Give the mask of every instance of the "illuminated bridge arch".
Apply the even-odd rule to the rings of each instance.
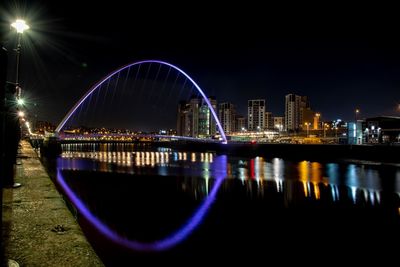
[[[155,63],[167,66],[172,68],[176,70],[187,78],[193,84],[207,104],[216,122],[219,132],[221,135],[223,143],[227,143],[227,139],[224,131],[216,113],[209,100],[203,91],[195,81],[186,73],[181,69],[174,65],[164,61],[156,60],[144,60],[129,64],[117,69],[104,77],[87,91],[75,105],[73,106],[60,123],[56,129],[56,133],[58,133],[62,130],[66,123],[75,112],[85,101],[88,97],[105,83],[106,81],[122,71],[133,66],[138,65],[149,63]]]

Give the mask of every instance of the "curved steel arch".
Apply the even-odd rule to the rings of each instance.
[[[107,80],[116,74],[130,67],[146,63],[157,63],[163,65],[169,66],[178,71],[191,81],[203,98],[207,104],[217,124],[220,133],[223,140],[223,143],[227,144],[227,139],[224,131],[216,113],[209,100],[203,91],[193,79],[186,73],[181,69],[174,65],[167,62],[162,61],[158,60],[143,60],[126,65],[112,72],[104,77],[97,83],[88,90],[86,94],[82,96],[80,100],[76,103],[66,115],[60,123],[56,129],[56,133],[59,133],[69,119],[72,115],[83,102]]]

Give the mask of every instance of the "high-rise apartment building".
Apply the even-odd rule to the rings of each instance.
[[[248,100],[248,130],[251,131],[255,131],[264,130],[265,128],[265,100],[263,99],[257,99],[255,100]]]
[[[205,99],[201,99],[201,104],[199,108],[198,119],[198,137],[208,137],[212,136],[216,134],[216,122],[207,104],[204,100]],[[214,110],[217,111],[217,101],[213,98],[209,98],[209,100]]]
[[[218,113],[220,121],[222,125],[222,127],[225,132],[226,133],[230,133],[235,131],[236,129],[235,125],[236,123],[236,119],[235,108],[233,104],[229,103],[225,102],[227,103],[221,103],[219,104]]]
[[[265,129],[269,129],[270,130],[274,129],[274,125],[273,121],[272,112],[265,112]]]
[[[304,96],[300,96],[293,94],[289,94],[285,96],[285,130],[288,131],[297,131],[303,128],[303,115],[305,115],[305,110],[309,109],[310,105],[309,104],[308,97]]]
[[[239,132],[247,130],[246,118],[242,116],[236,116],[236,131]]]
[[[216,131],[216,122],[206,102],[202,98],[192,97],[189,102],[181,101],[178,106],[177,125],[177,135],[196,137],[209,137],[215,135]],[[208,98],[215,111],[217,107],[217,101],[213,98]]]

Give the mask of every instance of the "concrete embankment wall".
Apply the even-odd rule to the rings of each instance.
[[[29,143],[22,141],[21,157],[17,160],[22,164],[17,165],[17,169],[15,181],[21,183],[22,187],[11,189],[3,189],[3,227],[4,257],[15,260],[22,266],[104,266],[86,239],[80,227],[67,207],[65,202],[49,177],[36,154]]]

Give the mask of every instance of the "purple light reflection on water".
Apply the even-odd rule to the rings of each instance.
[[[141,242],[127,239],[124,237],[119,235],[98,219],[86,206],[81,200],[72,190],[65,181],[60,168],[57,168],[57,181],[62,188],[65,194],[83,217],[96,229],[106,237],[120,245],[133,250],[151,252],[167,250],[175,246],[186,239],[201,223],[215,199],[220,187],[226,176],[227,160],[227,156],[220,156],[215,158],[214,164],[216,167],[213,173],[215,180],[214,186],[213,187],[209,194],[193,215],[179,229],[163,239],[150,242]]]

